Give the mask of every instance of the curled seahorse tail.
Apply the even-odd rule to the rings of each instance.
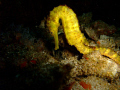
[[[101,54],[108,57],[112,59],[117,63],[120,64],[120,57],[117,53],[112,50],[108,48],[103,48],[101,46],[99,50]]]

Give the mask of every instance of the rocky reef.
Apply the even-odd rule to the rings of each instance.
[[[0,60],[0,90],[7,89],[14,89],[21,90],[32,89],[36,90],[40,89],[49,90],[47,89],[58,90],[72,90],[70,89],[79,90],[120,90],[120,70],[119,57],[120,53],[119,46],[120,41],[119,39],[119,35],[115,32],[119,30],[119,29],[112,25],[112,26],[107,24],[103,21],[100,20],[96,21],[92,21],[92,12],[85,13],[77,19],[77,15],[71,9],[66,6],[60,6],[56,8],[50,12],[52,17],[44,18],[41,22],[39,26],[29,27],[23,25],[19,25],[12,23],[6,28],[9,32],[2,32],[0,35],[0,53],[1,51]],[[113,59],[114,55],[117,55],[117,60]],[[66,13],[68,14],[64,17],[60,17],[60,15],[64,15]],[[53,50],[55,45],[56,47],[57,50]],[[77,28],[77,33],[74,33]],[[59,12],[59,15],[55,15]],[[67,21],[64,20],[66,17]],[[46,27],[46,22],[47,24],[48,27]],[[67,23],[63,23],[63,21],[66,22]],[[109,30],[110,32],[106,34]],[[53,37],[54,33],[56,35]],[[66,39],[66,34],[68,36]],[[108,56],[108,54],[111,55],[112,56]],[[74,18],[72,17],[74,14]],[[58,37],[57,39],[54,37]],[[69,13],[66,12],[69,11]],[[53,41],[56,40],[56,42]]]

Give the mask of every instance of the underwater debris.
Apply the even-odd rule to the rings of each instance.
[[[82,80],[79,84],[85,89],[91,90],[91,85],[92,84],[86,83],[83,81]]]
[[[95,30],[98,35],[109,35],[114,34],[117,30],[115,26],[113,25],[111,25],[111,26],[100,20],[96,21],[91,24],[91,27]]]

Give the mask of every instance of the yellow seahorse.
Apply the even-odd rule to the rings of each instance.
[[[70,45],[74,45],[80,53],[85,54],[87,54],[95,50],[99,50],[103,56],[104,55],[107,56],[115,61],[119,64],[120,64],[120,56],[116,53],[110,49],[100,47],[99,49],[97,46],[92,48],[93,47],[89,47],[89,44],[83,33],[80,31],[79,26],[78,20],[76,15],[72,9],[65,5],[64,6],[60,5],[61,6],[55,7],[51,12],[50,10],[50,14],[47,20],[47,26],[49,29],[49,30],[54,37],[55,43],[55,50],[59,49],[58,34],[58,28],[60,24],[59,23],[59,19],[63,20],[62,21],[62,23],[64,30],[65,35],[67,40],[69,44]]]

